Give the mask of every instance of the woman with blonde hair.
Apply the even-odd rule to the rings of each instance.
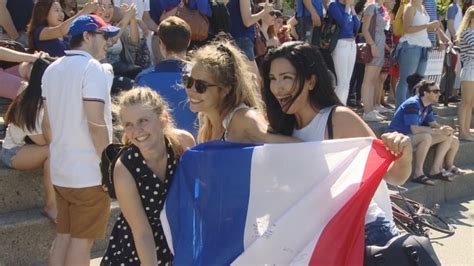
[[[463,64],[463,67],[461,71],[461,90],[462,88],[461,103],[458,112],[458,118],[460,131],[459,134],[459,140],[474,141],[474,135],[470,132],[470,128],[472,115],[472,111],[474,104],[474,6],[471,6],[466,12],[457,33],[457,40],[460,44],[461,53],[461,60]]]
[[[194,145],[194,139],[190,133],[175,128],[166,101],[155,91],[147,87],[136,87],[121,94],[118,98],[118,118],[124,130],[124,137],[128,145],[118,159],[114,169],[114,185],[117,198],[122,212],[116,222],[111,234],[106,252],[100,265],[163,265],[170,264],[173,257],[166,241],[159,217],[180,156],[186,149]]]
[[[268,124],[264,116],[263,106],[258,91],[258,85],[252,77],[252,73],[250,69],[245,56],[238,48],[226,40],[219,40],[202,47],[193,53],[190,58],[193,66],[190,75],[183,78],[183,82],[188,96],[191,111],[199,113],[199,124],[198,143],[214,140],[221,140],[245,143],[269,143],[294,141],[289,137],[276,135],[268,132]]]

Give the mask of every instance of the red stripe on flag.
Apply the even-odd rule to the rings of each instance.
[[[370,202],[381,180],[395,157],[385,150],[382,141],[378,140],[374,140],[368,156],[363,175],[359,189],[354,195],[327,224],[317,242],[310,261],[309,265],[362,265],[364,256],[364,246],[365,236],[364,232],[365,216]]]

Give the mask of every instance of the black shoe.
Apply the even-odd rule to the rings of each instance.
[[[448,98],[448,102],[453,103],[457,103],[461,101],[461,100],[459,96],[452,96]]]

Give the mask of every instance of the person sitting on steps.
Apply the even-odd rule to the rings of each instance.
[[[454,174],[459,174],[461,170],[454,165],[454,159],[459,148],[459,142],[458,138],[454,136],[454,130],[451,126],[437,124],[432,109],[432,104],[437,103],[440,95],[440,90],[434,81],[426,80],[422,80],[413,88],[418,94],[405,100],[397,109],[391,122],[387,130],[389,132],[399,132],[410,136],[415,153],[415,165],[413,182],[429,185],[434,185],[433,179],[439,179],[451,182]],[[436,148],[434,160],[430,170],[428,176],[423,172],[423,166],[430,147],[436,144],[439,144]]]

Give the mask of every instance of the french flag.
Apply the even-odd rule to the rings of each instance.
[[[160,216],[168,243],[174,255],[173,265],[253,265],[257,264],[294,265],[362,265],[364,252],[364,221],[367,208],[382,178],[395,158],[384,147],[381,141],[373,138],[356,138],[339,140],[290,144],[276,144],[254,145],[223,142],[210,142],[195,146],[183,155],[168,194],[165,207]]]

